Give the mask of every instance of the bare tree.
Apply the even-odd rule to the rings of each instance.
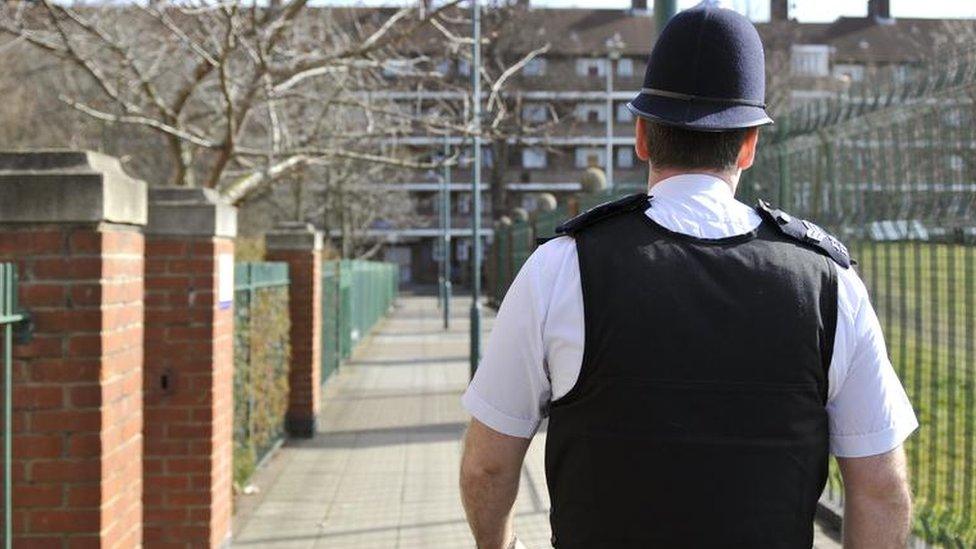
[[[412,167],[424,166],[390,148],[376,145],[378,139],[413,131],[415,122],[374,100],[367,91],[385,85],[380,73],[392,60],[415,68],[423,60],[416,57],[397,59],[396,48],[432,21],[448,4],[432,11],[421,6],[391,11],[311,8],[302,0],[264,6],[199,2],[173,4],[159,3],[73,7],[44,0],[37,5],[19,2],[0,4],[0,31],[64,61],[69,68],[59,99],[90,118],[115,126],[134,126],[163,137],[170,168],[169,179],[172,184],[212,186],[236,203],[296,169],[341,158]]]

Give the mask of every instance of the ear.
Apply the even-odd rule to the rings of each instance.
[[[737,167],[742,170],[748,169],[753,165],[756,153],[759,134],[759,128],[755,127],[748,130],[746,136],[740,149],[737,161]]]
[[[649,162],[649,153],[650,143],[648,142],[646,120],[640,117],[636,117],[636,122],[635,129],[636,133],[635,148],[635,152],[638,158],[643,162]]]

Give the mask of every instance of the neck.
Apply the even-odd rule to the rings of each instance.
[[[713,171],[705,169],[697,169],[693,170],[681,169],[666,169],[651,169],[648,179],[648,190],[652,189],[658,183],[669,178],[681,175],[709,175],[723,180],[731,189],[734,195],[736,191],[741,171],[731,175],[727,172]]]

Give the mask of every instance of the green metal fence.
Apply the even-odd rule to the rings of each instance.
[[[288,399],[288,376],[290,356],[289,335],[289,273],[287,263],[240,262],[235,265],[234,394],[234,482],[240,484],[245,483],[262,459],[285,438],[284,422]]]
[[[365,337],[376,323],[391,307],[397,295],[399,278],[398,265],[390,263],[356,260],[326,261],[323,266],[322,317],[322,383],[326,382],[338,368],[341,361],[349,357],[358,342]]]
[[[616,190],[581,195],[561,204],[554,210],[546,212],[533,212],[527,221],[520,221],[507,225],[495,227],[492,242],[486,262],[488,267],[486,290],[490,303],[497,307],[501,302],[511,283],[525,262],[534,250],[536,239],[554,236],[556,227],[564,221],[581,212],[600,204],[642,190],[636,187],[623,187]]]
[[[12,379],[13,365],[12,350],[14,325],[26,319],[17,306],[17,268],[11,263],[0,263],[0,330],[2,336],[3,384],[3,500],[2,531],[3,547],[8,549],[12,547],[12,469],[11,465],[12,451]]]
[[[941,58],[936,71],[919,75],[915,81],[868,95],[840,97],[811,105],[777,121],[778,128],[761,137],[761,155],[741,186],[746,198],[765,197],[795,215],[812,218],[845,241],[860,264],[858,268],[870,292],[885,332],[889,354],[918,414],[922,429],[907,442],[911,480],[916,502],[915,534],[928,542],[953,547],[976,547],[976,266],[976,57],[966,55]],[[842,506],[842,481],[834,467],[826,496]]]

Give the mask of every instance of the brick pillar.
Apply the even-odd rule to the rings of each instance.
[[[145,413],[144,494],[145,520],[144,547],[217,547],[229,544],[232,489],[233,335],[234,238],[236,234],[236,209],[221,200],[215,190],[162,187],[150,189],[146,249]]]
[[[288,409],[286,417],[286,428],[291,435],[305,438],[314,436],[316,420],[320,404],[322,324],[321,311],[321,288],[322,234],[307,223],[282,223],[266,236],[267,258],[271,261],[288,262],[290,279],[289,296],[291,359],[289,375],[290,388]]]
[[[144,242],[142,228],[146,221],[146,185],[126,175],[116,159],[91,152],[48,151],[0,154],[0,261],[16,262],[20,276],[20,306],[30,313],[34,326],[30,342],[14,346],[13,481],[14,547],[79,547],[128,548],[139,546],[142,533],[141,474],[142,465],[143,259]]]

